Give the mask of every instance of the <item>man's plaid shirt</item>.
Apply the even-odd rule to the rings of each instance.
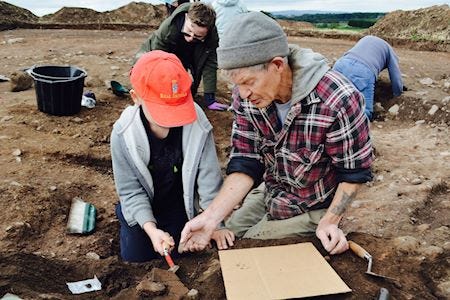
[[[304,99],[292,99],[293,104],[283,125],[279,120],[274,102],[264,109],[257,109],[250,101],[240,98],[236,88],[233,94],[233,107],[235,115],[232,131],[232,149],[230,158],[252,158],[264,163],[265,168],[264,179],[267,191],[266,206],[271,219],[286,219],[314,209],[329,207],[339,182],[337,176],[339,171],[369,169],[373,159],[368,120],[364,114],[364,103],[363,98],[350,82],[337,72],[328,71],[323,77],[313,91]]]

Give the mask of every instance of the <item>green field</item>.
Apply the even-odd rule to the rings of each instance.
[[[340,22],[342,23],[322,23],[314,24],[317,29],[320,30],[339,30],[355,32],[360,32],[365,30],[368,28],[354,27],[350,26],[346,23],[344,22]]]
[[[323,29],[327,29],[350,30],[355,31],[366,29],[370,27],[378,21],[382,17],[386,14],[384,13],[343,13],[341,14],[306,14],[298,16],[287,17],[282,15],[274,15],[275,18],[287,20],[308,22],[314,24],[316,28]]]

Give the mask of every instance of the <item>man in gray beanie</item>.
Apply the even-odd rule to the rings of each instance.
[[[315,233],[326,250],[332,255],[348,250],[348,244],[344,234],[338,225],[347,207],[355,197],[359,186],[372,179],[371,166],[373,159],[368,120],[364,113],[364,98],[346,78],[330,69],[325,58],[311,50],[288,44],[286,36],[276,21],[259,12],[252,12],[235,18],[225,33],[217,51],[219,68],[225,69],[227,74],[236,87],[233,92],[233,109],[235,116],[232,131],[232,148],[225,182],[211,205],[200,215],[188,222],[183,230],[181,240],[183,251],[197,251],[206,247],[215,228],[245,198],[241,207],[227,219],[226,224],[238,237],[262,239],[280,238]]]

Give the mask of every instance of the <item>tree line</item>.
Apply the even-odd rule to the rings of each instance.
[[[385,13],[325,13],[323,14],[306,14],[297,16],[273,15],[275,18],[280,19],[298,21],[302,21],[312,23],[316,25],[316,27],[334,27],[333,24],[345,24],[351,27],[360,28],[368,28],[375,24],[379,19],[385,15]]]

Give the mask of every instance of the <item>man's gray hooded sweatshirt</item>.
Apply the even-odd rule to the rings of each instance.
[[[111,136],[111,149],[113,170],[116,189],[119,196],[123,215],[129,226],[138,224],[142,227],[147,222],[156,222],[152,208],[152,201],[154,194],[154,189],[152,177],[148,167],[150,159],[150,150],[148,138],[139,113],[139,105],[126,108],[114,125]],[[182,173],[183,195],[187,215],[190,220],[198,213],[200,209],[204,210],[211,202],[221,187],[222,178],[212,133],[212,126],[199,106],[196,105],[197,119],[194,123],[183,126],[182,133],[182,148],[183,158]]]

